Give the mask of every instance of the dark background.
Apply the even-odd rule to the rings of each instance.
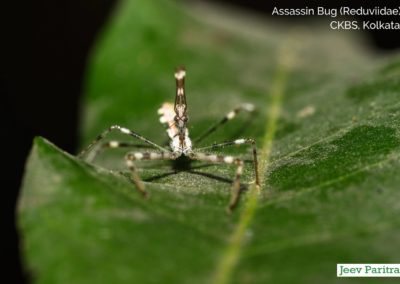
[[[97,35],[110,13],[117,3],[117,0],[45,0],[2,4],[1,14],[1,65],[0,82],[2,126],[1,139],[3,143],[2,163],[3,167],[2,182],[2,237],[2,249],[3,263],[6,263],[4,279],[9,283],[26,283],[30,278],[23,271],[19,254],[19,241],[15,224],[15,207],[25,162],[34,136],[40,135],[45,137],[68,152],[75,153],[77,145],[77,131],[79,119],[78,107],[82,90],[87,57]],[[319,6],[304,1],[283,0],[273,3],[269,1],[223,0],[207,0],[249,11],[264,17],[270,17],[274,5],[280,8],[311,7]],[[399,31],[371,31],[366,33],[372,49],[378,52],[386,52],[400,47]],[[320,0],[318,4],[327,8],[337,7],[343,5],[354,7],[373,5],[361,0],[343,2],[338,0],[325,4]],[[316,17],[279,17],[279,20],[292,22],[314,20]],[[396,7],[385,1],[371,1],[380,6]],[[397,21],[395,17],[385,17],[385,21]],[[379,17],[362,18],[373,21]]]

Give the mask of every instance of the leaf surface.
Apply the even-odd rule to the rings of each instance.
[[[229,187],[236,169],[228,166],[193,163],[191,170],[177,172],[169,162],[140,162],[140,173],[152,197],[145,201],[128,181],[123,158],[125,151],[113,150],[101,155],[94,164],[88,164],[64,152],[41,137],[36,139],[27,164],[19,210],[19,219],[27,265],[36,283],[192,283],[336,283],[336,263],[399,263],[399,259],[400,137],[400,66],[398,57],[379,57],[364,49],[358,34],[328,31],[326,23],[294,28],[249,18],[241,14],[203,5],[178,5],[173,1],[122,1],[99,41],[89,68],[82,129],[82,145],[86,145],[98,134],[111,125],[118,124],[129,128],[158,143],[164,143],[167,136],[157,117],[157,108],[165,101],[174,101],[173,67],[184,63],[187,69],[186,89],[188,98],[191,136],[198,135],[239,103],[252,102],[258,107],[255,117],[241,115],[205,141],[201,146],[241,137],[257,138],[263,185],[260,193],[250,184],[253,179],[251,163],[247,162],[242,184],[248,189],[242,196],[239,208],[229,217],[224,211],[230,195]],[[251,150],[235,147],[216,152],[234,154],[251,161]],[[109,138],[132,141],[123,136],[115,134]]]

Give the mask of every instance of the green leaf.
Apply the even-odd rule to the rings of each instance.
[[[193,164],[193,172],[184,171],[176,172],[169,162],[140,162],[140,173],[151,196],[148,200],[143,199],[128,180],[123,158],[125,152],[116,150],[105,153],[92,165],[64,152],[42,138],[36,138],[27,165],[19,207],[19,220],[26,263],[36,283],[336,283],[336,263],[398,263],[400,177],[400,61],[398,57],[380,57],[363,48],[357,33],[329,31],[325,22],[296,29],[250,18],[204,5],[184,5],[169,1],[136,1],[122,2],[102,36],[93,55],[89,70],[82,128],[82,147],[110,125],[120,124],[160,143],[166,142],[166,134],[157,117],[157,108],[165,101],[174,99],[173,67],[182,64],[186,65],[191,137],[195,136],[239,103],[252,102],[258,107],[258,115],[252,119],[243,114],[201,144],[205,145],[239,136],[257,138],[263,185],[260,194],[252,184],[242,196],[239,208],[230,216],[224,212],[235,168],[222,165]],[[218,151],[251,159],[251,150],[235,148]],[[248,185],[254,179],[250,163],[246,163],[243,183]],[[110,136],[127,140],[122,135]]]

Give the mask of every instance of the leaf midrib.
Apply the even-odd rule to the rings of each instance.
[[[211,283],[218,284],[222,284],[229,283],[236,267],[241,257],[243,245],[247,232],[254,218],[258,205],[260,193],[266,182],[265,175],[270,165],[271,152],[275,136],[278,120],[282,107],[282,100],[284,93],[288,75],[292,61],[293,54],[284,47],[278,51],[278,61],[272,84],[272,88],[270,93],[271,103],[269,107],[261,152],[259,156],[259,171],[260,179],[262,183],[259,189],[254,183],[249,189],[246,200],[243,206],[238,222],[229,237],[228,244],[216,264],[216,269],[212,277]]]

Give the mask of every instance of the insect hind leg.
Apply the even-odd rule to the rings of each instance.
[[[176,160],[176,155],[172,152],[129,152],[125,157],[125,161],[128,168],[130,169],[131,173],[130,179],[135,185],[137,189],[144,197],[148,197],[148,193],[146,190],[143,182],[138,173],[138,169],[134,161],[143,160]]]
[[[188,157],[194,160],[204,161],[214,163],[221,163],[233,165],[236,165],[236,170],[234,179],[231,188],[231,194],[229,203],[226,209],[228,213],[231,213],[237,205],[239,201],[241,189],[240,184],[241,177],[243,172],[244,164],[243,160],[230,156],[226,156],[210,154],[206,154],[197,152],[192,152]]]

